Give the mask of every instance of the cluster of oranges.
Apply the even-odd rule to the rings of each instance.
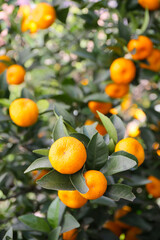
[[[49,159],[53,168],[62,174],[73,174],[77,172],[82,168],[85,163],[87,159],[87,155],[85,147],[82,142],[73,137],[62,137],[54,142],[51,147],[49,153]],[[107,181],[105,177],[100,171],[94,170],[89,170],[84,173],[84,178],[89,189],[87,193],[81,193],[76,190],[71,191],[65,190],[60,190],[58,191],[58,195],[61,201],[67,206],[71,208],[79,208],[83,206],[87,201],[89,199],[96,199],[102,196],[106,190],[107,188]]]
[[[15,100],[10,104],[9,111],[10,116],[13,122],[17,125],[21,127],[28,127],[36,123],[38,119],[38,115],[39,113],[37,105],[33,100],[25,98],[21,98]],[[8,84],[11,85],[18,85],[24,82],[26,72],[24,68],[20,65],[16,64],[13,64],[10,66],[7,65],[6,62],[11,62],[11,60],[8,56],[4,55],[2,55],[1,57],[0,55],[0,60],[2,60],[2,62],[0,62],[0,74],[2,74],[6,69],[6,79]]]
[[[40,29],[45,29],[51,26],[54,22],[56,18],[56,13],[54,8],[50,5],[47,3],[43,2],[38,4],[33,9],[28,5],[24,5],[20,6],[18,13],[18,16],[22,17],[21,29],[23,33],[24,32],[29,30],[31,32],[29,33],[34,33],[38,31]]]
[[[80,141],[73,137],[62,137],[54,142],[51,147],[49,151],[49,159],[53,168],[57,171],[62,174],[73,174],[79,171],[84,165],[87,159],[87,155],[85,147]],[[84,178],[89,190],[87,193],[81,193],[76,190],[59,190],[58,195],[61,201],[67,206],[71,208],[79,208],[86,204],[87,200],[91,200],[96,199],[102,196],[105,192],[107,188],[107,181],[104,175],[100,171],[94,170],[89,170],[84,173]],[[144,155],[144,151],[141,145],[137,140],[131,138],[127,138],[122,140],[117,143],[115,148],[115,152],[120,151],[125,151],[131,154],[135,155],[138,161],[138,167],[143,163],[145,157]],[[37,180],[49,172],[44,170],[38,176]]]
[[[7,55],[2,55],[1,57],[0,55],[0,60],[3,62],[0,62],[0,74],[2,74],[7,68],[6,75],[6,79],[8,84],[11,85],[18,85],[24,82],[26,72],[23,66],[16,64],[12,64],[12,65],[8,67],[7,63],[10,63],[11,61],[10,57],[6,56]]]
[[[117,236],[119,237],[122,233],[125,233],[125,240],[138,240],[137,235],[141,234],[142,232],[142,230],[141,229],[137,227],[131,226],[121,221],[120,219],[125,216],[130,212],[132,211],[131,207],[127,206],[123,206],[122,208],[117,210],[114,215],[114,219],[115,220],[111,221],[110,220],[104,223],[103,227],[110,230],[112,232]]]
[[[140,67],[143,68],[145,68],[156,72],[160,71],[160,50],[158,49],[153,48],[153,44],[151,40],[148,37],[144,36],[139,36],[138,39],[133,39],[130,41],[129,42],[127,47],[128,47],[129,52],[133,53],[131,52],[137,51],[131,55],[134,60],[147,60],[147,64],[143,63],[140,63]]]

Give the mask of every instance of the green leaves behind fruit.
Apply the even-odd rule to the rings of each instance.
[[[67,130],[63,122],[63,119],[61,115],[59,118],[58,116],[58,119],[55,125],[53,131],[53,135],[52,133],[54,141],[56,141],[58,139],[69,135]]]
[[[70,177],[70,176],[66,174],[62,174],[56,171],[57,170],[53,170],[51,171],[43,177],[36,182],[42,187],[46,189],[55,190],[75,190],[75,189],[71,182]]]
[[[138,161],[137,161],[136,157],[126,152],[122,151],[120,151],[113,153],[109,158],[109,159],[101,170],[105,176],[109,176],[117,173],[125,171],[132,168],[136,166]]]
[[[115,127],[112,122],[108,117],[101,113],[97,111],[98,115],[99,116],[101,121],[108,133],[110,138],[113,139],[114,144],[116,144],[118,140],[117,132]]]
[[[37,149],[32,151],[34,152],[32,153],[40,154],[38,155],[48,156],[49,152],[49,149]]]
[[[73,115],[70,114],[63,105],[56,103],[54,105],[54,111],[56,115],[61,116],[62,116],[64,120],[70,124],[70,125],[74,127],[75,125],[75,120],[73,116]]]
[[[109,207],[116,207],[117,205],[114,200],[110,199],[110,198],[103,196],[95,200],[91,200],[92,205],[93,204],[96,204]]]
[[[22,216],[21,217],[20,215],[19,220],[34,230],[42,232],[46,232],[46,233],[50,231],[50,228],[48,224],[45,220],[46,219],[38,217],[33,214],[27,214]]]
[[[135,195],[132,192],[132,187],[122,184],[115,184],[113,185],[108,187],[108,191],[107,192],[110,198],[116,201],[119,201],[121,198],[126,200],[133,201],[135,199]]]
[[[49,169],[53,169],[53,168],[48,158],[49,157],[41,157],[43,158],[39,158],[34,161],[25,171],[24,173],[28,173],[35,170]]]
[[[111,120],[113,124],[116,129],[117,132],[118,140],[119,141],[124,138],[125,134],[125,127],[123,122],[118,116],[114,115],[112,115],[110,119]]]
[[[61,233],[63,233],[79,227],[80,225],[78,222],[70,213],[66,212],[66,214],[64,216],[64,221],[62,227]]]
[[[85,178],[83,176],[83,169],[77,172],[77,173],[70,175],[70,179],[72,183],[76,190],[77,190],[81,193],[84,194],[88,192],[89,190],[88,186],[86,184]]]
[[[90,169],[96,169],[98,170],[103,167],[106,162],[108,159],[108,148],[103,138],[100,134],[96,133],[92,138],[89,143],[87,149],[87,160],[86,164],[89,170]]]

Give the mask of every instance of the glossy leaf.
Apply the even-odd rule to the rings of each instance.
[[[40,154],[38,155],[48,156],[49,152],[49,149],[37,149],[32,151],[34,152],[32,153]]]
[[[25,171],[24,173],[28,173],[35,170],[46,169],[53,169],[53,168],[48,158],[49,157],[41,157],[43,158],[39,158],[34,161]]]
[[[58,240],[59,238],[60,233],[61,231],[61,227],[60,226],[54,229],[49,233],[48,240]]]
[[[54,127],[53,132],[53,137],[54,141],[58,140],[58,139],[63,137],[68,136],[68,133],[66,128],[63,122],[63,120],[62,116],[60,116],[57,121]]]
[[[116,144],[118,140],[117,132],[116,129],[111,121],[108,117],[101,113],[97,111],[98,114],[103,124],[109,135],[112,140],[113,138],[114,143]]]
[[[71,136],[77,139],[82,142],[85,146],[87,146],[90,140],[86,135],[79,133],[73,133],[69,136]]]
[[[134,156],[122,151],[118,151],[120,152],[113,153],[110,157],[108,161],[106,163],[102,170],[101,170],[105,176],[109,176],[117,173],[125,171],[134,167],[138,164],[137,163],[136,157],[134,161],[132,157],[131,159],[130,157]]]
[[[99,169],[104,166],[104,165],[108,159],[108,148],[103,138],[100,134],[96,133],[92,138],[89,143],[88,145],[87,152],[87,161],[86,163],[89,169]]]
[[[116,129],[118,138],[118,142],[119,141],[124,138],[125,134],[125,128],[124,124],[121,119],[117,116],[116,115],[112,115],[110,119],[111,120],[113,124]]]
[[[83,170],[78,171],[77,173],[70,175],[70,179],[72,183],[76,190],[78,190],[80,193],[84,194],[88,192],[89,190],[88,186],[86,184],[85,178],[83,176]]]
[[[117,184],[110,186],[108,190],[108,194],[110,198],[116,201],[119,201],[121,199],[125,199],[131,201],[133,201],[135,199],[135,195],[132,192],[132,187],[122,184]]]
[[[107,197],[103,196],[95,200],[91,200],[91,203],[105,206],[110,207],[116,207],[117,205],[113,200]]]
[[[45,220],[46,219],[42,218],[36,216],[32,214],[27,214],[22,216],[21,217],[20,215],[19,220],[34,230],[47,233],[50,231],[50,228],[48,224]]]
[[[53,200],[48,209],[47,214],[47,219],[49,223],[52,227],[53,228],[54,228],[58,227],[59,219],[60,202],[60,201],[58,197],[57,198]]]
[[[75,228],[78,228],[80,225],[76,219],[69,213],[67,212],[64,216],[64,221],[61,232],[62,233],[69,231]]]
[[[70,180],[70,179],[69,175],[65,174],[62,174],[54,170],[50,172],[43,177],[39,180],[37,182],[40,186],[46,189],[55,190],[75,190],[75,189]]]

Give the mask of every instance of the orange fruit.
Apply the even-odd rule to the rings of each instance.
[[[149,0],[138,0],[138,3],[144,8],[148,8],[150,10],[155,10],[159,8],[160,8],[160,1],[158,0],[151,0],[153,1]]]
[[[88,185],[89,191],[87,193],[83,194],[80,193],[84,198],[89,199],[96,199],[102,196],[105,192],[107,188],[107,181],[105,177],[100,171],[94,170],[90,170],[84,173],[84,177],[86,182],[87,187]]]
[[[158,72],[160,71],[160,50],[158,49],[153,49],[151,53],[148,57],[147,59],[148,63],[149,64],[141,63],[140,66],[142,68],[148,69],[153,71]]]
[[[54,142],[51,147],[49,153],[49,159],[54,169],[63,174],[72,174],[80,170],[83,166],[87,158],[87,155],[85,147],[80,141],[73,137],[62,137]]]
[[[124,97],[121,103],[121,109],[122,111],[126,111],[131,107],[132,103],[132,98],[130,94],[128,94],[125,96]]]
[[[119,58],[115,60],[114,60],[110,67],[110,72],[111,78],[115,83],[120,84],[127,84],[131,82],[135,77],[136,73],[136,69],[135,65],[131,60],[123,58]]]
[[[98,111],[104,114],[107,114],[112,107],[112,104],[110,103],[98,102],[94,101],[90,101],[88,104],[88,106],[92,113],[96,114],[97,117],[97,112],[95,111]]]
[[[50,5],[47,3],[43,2],[38,4],[37,4],[35,8],[33,9],[32,14],[32,18],[33,20],[37,25],[39,29],[45,29],[52,25],[54,22],[56,18],[56,13],[54,8]]]
[[[6,81],[7,79],[8,84],[12,85],[13,84],[18,85],[22,83],[23,81],[24,83],[24,78],[26,73],[25,69],[20,65],[14,64],[10,66],[7,70],[6,77]]]
[[[37,24],[33,21],[31,17],[29,16],[28,18],[24,18],[22,21],[21,26],[21,31],[24,32],[29,30],[31,34],[32,33],[36,33],[38,30]]]
[[[133,122],[129,122],[127,126],[127,132],[129,137],[137,137],[140,133],[139,124],[137,122],[131,121]]]
[[[102,124],[98,123],[96,127],[96,131],[97,130],[99,134],[103,136],[107,134],[107,132],[105,128]],[[84,125],[91,125],[96,121],[90,120],[89,119],[87,120],[86,121]]]
[[[76,240],[78,233],[77,229],[73,229],[64,233],[63,234],[63,240]]]
[[[117,210],[114,215],[114,218],[117,225],[122,228],[126,229],[130,227],[129,225],[121,221],[120,222],[120,218],[121,218],[126,215],[130,212],[131,212],[132,209],[128,206],[123,206],[122,208]]]
[[[125,84],[121,84],[111,83],[112,84],[108,84],[105,89],[106,94],[110,97],[113,98],[121,98],[127,94],[129,90],[129,85]]]
[[[106,221],[108,222],[104,223],[103,227],[110,230],[112,232],[117,236],[119,237],[120,236],[122,232],[121,228],[116,222],[112,221]]]
[[[71,191],[65,190],[59,190],[58,193],[58,195],[61,201],[67,206],[71,208],[80,208],[84,205],[86,204],[87,200],[88,199],[83,198],[80,193],[76,190]]]
[[[146,119],[146,114],[145,113],[142,109],[138,108],[133,108],[132,110],[133,118],[134,118],[142,122],[144,122]]]
[[[36,170],[32,172],[31,172],[35,181],[39,180],[40,179],[50,171],[45,169],[43,170],[39,170],[41,171]]]
[[[89,81],[86,77],[84,80],[83,78],[80,82],[83,86],[87,86],[89,82]]]
[[[26,18],[30,15],[31,11],[31,7],[28,5],[21,5],[19,8],[18,12],[18,16],[24,18]]]
[[[146,184],[146,188],[148,193],[150,194],[155,198],[159,198],[160,196],[160,180],[157,178],[153,176],[149,176],[148,179],[149,181],[150,179],[151,183]]]
[[[142,233],[142,230],[140,228],[136,227],[132,227],[126,232],[125,239],[126,240],[139,240],[139,238],[137,238],[137,234],[138,235]]]
[[[139,166],[144,162],[145,156],[144,150],[142,146],[136,139],[132,138],[126,138],[121,140],[116,144],[115,148],[115,152],[120,151],[125,151],[133,155],[137,158],[138,162],[138,166]]]
[[[135,50],[137,52],[133,54],[132,53],[132,58],[135,60],[142,60],[148,57],[151,53],[153,48],[153,44],[151,40],[148,37],[144,36],[139,36],[138,39],[134,39],[130,40],[127,46],[128,47],[128,51],[131,52]]]
[[[8,66],[4,63],[2,62],[0,62],[0,74],[3,73]],[[3,62],[3,60],[7,62],[8,60],[8,62],[12,60],[8,57],[9,56],[3,55],[1,57],[0,55],[0,60],[2,60]]]
[[[28,127],[36,123],[38,118],[38,109],[37,105],[33,100],[25,98],[19,98],[21,99],[17,99],[12,102],[9,108],[9,113],[12,120],[15,124],[21,127]]]

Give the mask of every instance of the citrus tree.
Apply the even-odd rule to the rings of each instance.
[[[159,147],[160,109],[159,89],[160,55],[159,43],[160,39],[160,4],[158,0],[149,1],[125,0],[91,1],[93,0],[45,1],[10,0],[5,2],[0,0],[0,18],[1,22],[0,45],[0,170],[0,235],[3,240],[41,239],[52,240],[98,239],[145,240],[150,239],[159,240],[160,173],[159,162],[160,151]]]

